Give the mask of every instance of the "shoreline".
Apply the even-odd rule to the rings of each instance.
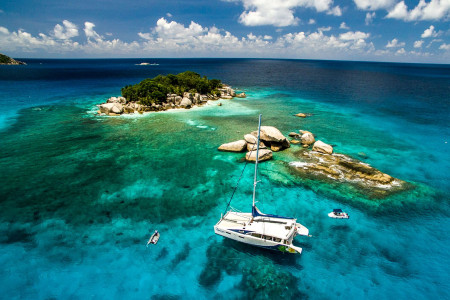
[[[205,106],[212,101],[225,100],[230,100],[234,98],[245,98],[248,96],[243,92],[238,94],[229,86],[222,83],[222,87],[218,89],[220,96],[211,94],[203,95],[197,93],[184,92],[183,96],[175,94],[167,94],[165,102],[153,103],[150,105],[145,105],[138,101],[129,101],[124,96],[115,97],[111,97],[104,103],[98,104],[97,114],[101,116],[118,116],[139,113],[137,114],[142,114],[150,112],[160,112],[172,110],[182,110]],[[222,102],[218,102],[218,106],[222,106]]]

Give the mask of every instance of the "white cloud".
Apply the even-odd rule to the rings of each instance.
[[[0,13],[4,13],[4,11],[0,9]]]
[[[54,26],[53,34],[57,39],[61,39],[63,40],[70,39],[79,35],[77,26],[73,23],[67,20],[63,20],[63,25],[58,24]]]
[[[85,27],[84,30],[86,37],[88,40],[88,41],[92,39],[93,40],[101,41],[102,39],[100,35],[94,30],[95,24],[90,22],[86,22],[84,23]]]
[[[343,22],[341,23],[339,28],[342,29],[347,29],[345,30],[351,29],[345,24],[347,23]]]
[[[273,39],[272,36],[266,35],[264,35],[263,39],[266,40],[272,40]]]
[[[404,48],[402,48],[398,50],[397,49],[396,54],[405,54],[405,52],[406,52]]]
[[[373,21],[374,17],[375,19],[376,13],[374,12],[367,12],[366,15],[365,19],[365,23],[366,25],[370,25]]]
[[[413,10],[408,10],[408,8],[404,1],[397,3],[394,8],[390,10],[386,18],[400,19],[405,21],[432,20],[438,20],[450,17],[450,0],[432,0],[428,3],[424,0],[420,0],[417,6]]]
[[[3,34],[9,34],[9,30],[7,28],[0,26],[0,33]]]
[[[166,16],[170,18],[171,17],[172,17],[174,16],[170,13],[166,13]]]
[[[338,16],[342,16],[342,11],[339,6],[336,6],[327,11],[327,14],[330,15]]]
[[[331,30],[333,28],[330,26],[326,27],[320,27],[319,26],[318,31],[326,32]]]
[[[450,44],[444,44],[446,43],[442,44],[439,48],[441,50],[443,50],[450,51]]]
[[[436,28],[432,25],[427,29],[425,30],[421,36],[422,38],[435,37],[437,36],[437,32],[434,29]]]
[[[294,17],[294,10],[299,7],[302,7],[314,9],[318,12],[324,12],[331,15],[341,16],[342,12],[339,6],[333,6],[333,0],[280,0],[276,1],[270,0],[236,0],[233,2],[242,2],[245,11],[240,15],[239,22],[247,26],[272,25],[278,27],[284,27],[298,24],[300,18]]]
[[[358,8],[362,10],[371,10],[386,9],[392,7],[395,1],[396,0],[354,0],[355,3]]]
[[[423,40],[417,40],[419,41],[415,41],[414,44],[414,48],[421,48],[424,42]]]
[[[317,22],[313,19],[309,19],[308,24],[311,25],[315,24]]]
[[[391,42],[390,40],[385,47],[388,48],[404,47],[405,45],[404,41],[399,43],[398,39],[394,38]]]
[[[342,34],[340,34],[339,38],[342,40],[348,41],[351,40],[357,40],[364,39],[362,40],[369,38],[370,34],[359,31],[354,32],[350,31]]]

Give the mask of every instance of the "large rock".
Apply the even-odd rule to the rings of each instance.
[[[333,147],[330,145],[323,142],[319,140],[314,143],[313,148],[312,150],[315,151],[320,152],[326,154],[332,154],[333,152]]]
[[[244,138],[247,142],[252,144],[256,144],[257,141],[257,137],[251,134],[246,134],[244,137]]]
[[[260,139],[264,141],[271,142],[283,143],[283,142],[288,139],[276,128],[272,126],[261,126],[261,130]]]
[[[219,98],[226,99],[232,99],[233,97],[229,95],[223,95]]]
[[[192,104],[192,101],[187,97],[185,97],[181,100],[180,105],[180,106],[186,108],[190,108]]]
[[[110,111],[114,105],[114,103],[106,103],[99,105],[99,109],[101,113],[105,113],[106,114],[110,113]]]
[[[107,103],[115,103],[126,104],[127,102],[126,98],[122,97],[110,97],[107,101]]]
[[[236,152],[242,152],[246,149],[247,145],[247,142],[244,140],[239,140],[234,142],[223,144],[218,148],[219,151]]]
[[[307,145],[309,145],[315,143],[315,139],[313,135],[311,134],[313,133],[308,132],[306,133],[305,133],[301,136],[301,140],[302,144]]]
[[[302,113],[297,113],[299,114],[295,114],[295,116],[303,118],[306,118],[308,116],[306,114]]]
[[[121,114],[124,112],[123,105],[119,103],[114,103],[113,107],[110,109],[110,113]]]
[[[253,151],[251,150],[256,151],[257,149],[257,148],[256,144],[248,143],[247,144],[247,151]],[[261,149],[265,149],[267,148],[261,141],[259,147]]]
[[[237,93],[236,97],[241,98],[246,98],[246,94],[243,92],[238,94]]]
[[[271,150],[265,149],[260,149],[258,154],[258,161],[264,161],[272,159],[273,155]],[[251,151],[246,154],[246,160],[249,161],[256,161],[256,151]]]

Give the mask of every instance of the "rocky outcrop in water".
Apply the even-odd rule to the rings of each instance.
[[[388,194],[400,190],[404,190],[407,185],[405,182],[395,178],[365,163],[343,154],[333,153],[333,147],[319,140],[315,142],[311,150],[308,149],[311,144],[303,143],[304,137],[309,139],[315,137],[311,132],[299,130],[302,134],[300,138],[305,148],[296,152],[297,161],[290,162],[289,165],[301,178],[309,178],[327,181],[332,180],[347,183],[362,188],[373,197],[384,197]]]
[[[367,164],[342,154],[326,154],[318,152],[304,150],[299,153],[298,157],[300,161],[290,163],[290,166],[303,175],[315,175],[320,178],[329,178],[342,181],[354,182],[358,182],[362,184],[373,186],[380,185],[398,185],[403,182],[374,168]]]
[[[218,149],[219,151],[234,152],[243,152],[247,147],[247,142],[244,140],[238,140],[238,141],[222,144]]]

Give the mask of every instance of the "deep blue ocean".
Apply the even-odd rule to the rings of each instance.
[[[450,299],[450,65],[403,64],[329,61],[243,59],[130,59],[62,60],[20,59],[27,62],[27,66],[0,66],[0,257],[1,299],[390,299]],[[274,159],[260,164],[260,184],[257,192],[258,206],[263,212],[293,216],[310,230],[311,237],[296,237],[294,243],[304,249],[302,255],[289,255],[235,243],[214,234],[213,227],[224,210],[244,166],[243,154],[216,151],[219,145],[236,140],[256,129],[260,112],[263,116],[263,125],[275,126],[286,135],[291,131],[310,130],[321,140],[333,145],[336,152],[351,156],[408,183],[409,189],[375,198],[345,183],[302,178],[289,170],[289,162],[295,161],[298,145],[274,154]],[[215,104],[189,110],[116,117],[97,117],[95,105],[119,95],[122,87],[159,74],[177,73],[190,70],[222,81],[247,94],[246,99],[220,100],[222,107]],[[246,169],[231,205],[243,212],[251,209],[253,171],[252,165]],[[331,220],[327,215],[333,208],[341,208],[352,216],[349,220]],[[146,241],[156,228],[162,233],[158,245],[146,248]],[[300,112],[313,114],[307,118],[294,117]],[[142,61],[159,65],[138,66]]]

